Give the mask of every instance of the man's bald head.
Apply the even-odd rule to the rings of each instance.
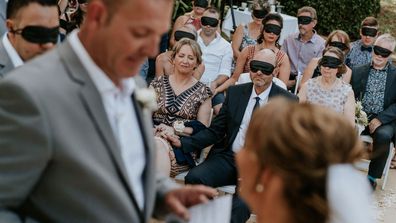
[[[254,54],[253,60],[256,60],[266,62],[272,64],[274,67],[276,63],[276,54],[270,49],[263,49]]]

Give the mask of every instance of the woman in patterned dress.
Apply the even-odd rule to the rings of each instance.
[[[351,86],[337,77],[337,76],[346,72],[346,66],[344,62],[344,53],[339,48],[333,47],[327,47],[323,56],[319,61],[321,75],[317,77],[310,79],[302,85],[299,95],[300,102],[308,101],[308,102],[321,105],[340,113],[342,113],[353,126],[355,125],[355,100],[353,91]]]
[[[240,24],[235,31],[233,35],[232,41],[232,45],[234,60],[236,60],[243,49],[249,45],[253,45],[257,43],[257,39],[259,36],[262,25],[262,21],[265,16],[269,11],[269,5],[260,1],[255,1],[252,6],[252,21],[247,24]]]
[[[218,91],[224,91],[228,86],[233,85],[237,82],[241,74],[242,73],[246,73],[250,71],[250,67],[249,66],[250,62],[256,53],[263,49],[271,49],[276,55],[276,65],[274,70],[273,75],[281,80],[286,84],[288,82],[290,74],[290,64],[289,59],[286,53],[280,50],[280,46],[278,42],[280,38],[280,34],[283,26],[283,20],[280,14],[274,13],[268,13],[264,18],[262,22],[263,26],[260,34],[255,45],[250,45],[243,49],[239,55],[237,61],[235,69],[231,77],[225,83],[223,89],[218,89]]]
[[[155,91],[157,96],[158,110],[153,114],[154,130],[156,136],[157,150],[157,154],[158,170],[169,175],[174,176],[181,172],[188,170],[194,163],[197,154],[192,153],[184,154],[181,150],[173,149],[166,139],[166,135],[190,135],[194,134],[201,129],[209,125],[209,121],[211,113],[211,99],[212,94],[209,88],[204,84],[196,80],[193,76],[194,71],[202,62],[202,53],[198,44],[193,40],[187,38],[183,38],[175,44],[172,56],[174,68],[174,74],[170,75],[163,75],[153,80],[150,85]]]
[[[327,47],[332,46],[339,48],[345,54],[343,55],[347,55],[350,50],[350,40],[349,35],[345,32],[341,30],[336,30],[329,34],[328,38],[327,38],[325,46]],[[302,77],[301,84],[304,84],[308,79],[316,77],[320,75],[320,69],[318,65],[318,61],[320,60],[320,56],[319,58],[313,58],[309,63],[305,69]],[[352,70],[350,68],[346,66],[346,70],[345,73],[339,75],[339,76],[344,82],[349,83],[350,83],[351,78],[352,74]]]

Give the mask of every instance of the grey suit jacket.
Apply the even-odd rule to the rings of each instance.
[[[24,219],[33,219],[39,222],[147,222],[152,214],[155,201],[160,202],[166,192],[178,186],[166,177],[155,177],[154,153],[153,149],[151,115],[150,111],[136,103],[140,128],[144,139],[147,162],[143,178],[145,193],[145,208],[141,211],[137,206],[121,156],[120,149],[113,134],[99,93],[67,40],[64,44],[44,55],[38,57],[16,70],[0,81],[0,214],[16,213]],[[141,79],[136,79],[139,86],[145,86]]]
[[[4,77],[7,72],[8,74],[11,70],[15,68],[14,64],[12,63],[11,59],[8,54],[5,48],[2,40],[2,36],[0,36],[0,78]]]
[[[7,5],[5,1],[6,0],[0,0],[0,36],[2,36],[7,30],[5,22],[6,24],[6,5]]]

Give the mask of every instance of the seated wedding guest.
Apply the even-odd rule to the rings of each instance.
[[[235,62],[243,49],[249,45],[253,45],[257,43],[257,39],[262,31],[262,22],[263,18],[267,15],[270,10],[269,5],[261,0],[256,0],[252,5],[251,10],[252,8],[252,20],[250,23],[246,24],[241,23],[237,28],[234,33],[232,39],[232,46],[234,58]]]
[[[351,43],[351,49],[346,58],[346,65],[352,69],[353,68],[358,65],[362,65],[367,64],[371,62],[372,54],[372,48],[375,40],[378,36],[379,23],[376,18],[372,17],[367,17],[361,22],[360,37],[362,38]]]
[[[313,58],[321,56],[323,51],[325,47],[325,40],[317,34],[314,28],[317,24],[317,13],[315,9],[309,6],[305,6],[301,8],[297,11],[299,33],[292,34],[287,37],[284,41],[282,46],[282,50],[287,53],[289,58],[291,67],[290,80],[292,80],[288,82],[288,87],[291,88],[296,84],[295,80],[298,74],[303,72],[308,64]]]
[[[56,0],[9,0],[7,4],[7,26],[8,32],[2,36],[0,43],[0,78],[5,76],[5,74],[17,67],[22,65],[27,61],[53,48],[58,41],[59,31],[58,27],[59,23],[58,5]]]
[[[257,223],[280,223],[284,222],[295,223],[374,223],[371,206],[371,191],[366,179],[352,164],[360,159],[362,152],[362,146],[353,127],[345,119],[334,112],[319,106],[305,103],[291,103],[283,99],[279,98],[271,101],[265,106],[254,113],[249,125],[244,146],[236,155],[236,161],[240,178],[239,185],[240,194],[255,214]]]
[[[308,102],[321,105],[333,110],[344,115],[351,125],[355,126],[355,100],[353,91],[350,85],[336,77],[346,72],[346,66],[343,61],[345,57],[342,51],[335,47],[327,47],[323,56],[318,62],[320,72],[320,76],[308,80],[301,88],[298,95],[301,102]]]
[[[171,47],[176,43],[175,38],[174,38],[176,30],[177,30],[181,27],[187,24],[192,24],[195,28],[197,30],[201,29],[201,22],[200,20],[205,10],[208,6],[209,5],[208,0],[193,0],[192,2],[192,6],[193,10],[192,11],[178,17],[174,23],[169,42]]]
[[[370,182],[374,190],[377,184],[376,179],[381,178],[389,152],[389,144],[393,139],[395,134],[396,106],[396,68],[389,60],[390,55],[394,52],[396,41],[394,37],[389,34],[383,34],[377,38],[373,46],[372,58],[370,63],[363,65],[357,66],[352,69],[352,76],[351,83],[357,100],[362,101],[363,110],[367,113],[369,124],[363,132],[363,134],[370,134],[373,138],[373,150],[371,160],[369,167],[368,176]]]
[[[225,99],[224,91],[226,90],[225,83],[231,75],[231,69],[233,54],[231,44],[224,39],[217,31],[220,23],[220,12],[214,7],[208,7],[205,11],[201,19],[202,28],[198,32],[198,37],[197,41],[203,53],[203,62],[205,66],[205,70],[200,80],[202,82],[209,86],[213,93],[212,102],[212,106],[214,110],[214,115],[217,115]]]
[[[236,67],[234,72],[230,79],[226,82],[225,86],[235,84],[238,80],[242,72],[243,73],[248,73],[250,70],[250,62],[253,58],[256,53],[263,49],[269,49],[273,51],[276,55],[276,60],[275,69],[273,75],[281,80],[286,84],[288,83],[290,72],[290,66],[289,59],[285,52],[281,50],[278,42],[280,38],[280,34],[283,26],[283,20],[280,14],[274,13],[268,13],[262,21],[263,25],[259,36],[255,45],[250,45],[243,49],[237,61]]]
[[[336,30],[329,34],[325,44],[326,48],[330,46],[336,47],[340,49],[344,54],[344,56],[348,53],[350,49],[350,44],[349,46],[350,40],[348,34],[341,30]],[[320,60],[320,56],[319,58],[313,58],[309,63],[304,71],[301,82],[301,84],[303,84],[308,80],[315,77],[320,76],[320,69],[318,65],[318,61]],[[352,71],[349,67],[346,66],[346,70],[345,73],[341,74],[340,77],[345,83],[350,83],[350,82]],[[327,49],[325,49],[323,53],[325,53]]]
[[[208,87],[194,78],[194,71],[202,62],[200,46],[193,40],[187,38],[183,38],[176,43],[172,52],[171,58],[174,64],[173,75],[163,75],[155,79],[151,82],[150,86],[154,88],[157,96],[158,109],[153,115],[153,119],[155,126],[155,134],[160,142],[157,142],[158,148],[157,158],[159,165],[158,170],[173,177],[195,165],[195,160],[197,157],[195,153],[185,153],[178,151],[174,151],[170,144],[166,140],[166,134],[177,135],[192,135],[209,125],[209,121],[211,113],[211,99],[212,93]]]
[[[214,145],[208,155],[204,162],[190,170],[185,178],[185,184],[202,184],[214,187],[230,185],[236,185],[238,177],[235,162],[234,155],[244,144],[246,130],[248,126],[253,110],[261,106],[265,106],[267,102],[273,97],[280,96],[288,98],[291,101],[297,101],[297,97],[289,92],[272,83],[274,69],[276,64],[276,55],[271,49],[263,49],[255,54],[250,64],[250,76],[253,82],[232,86],[228,89],[226,99],[218,115],[214,117],[209,128],[205,129],[190,137],[183,137],[179,139],[171,136],[168,138],[177,150],[181,150],[186,153],[202,150],[208,146]],[[239,209],[235,210],[232,214],[232,218],[236,220],[235,222],[245,222],[250,217],[250,213],[244,209],[245,205],[241,205]]]
[[[70,13],[65,10],[64,11],[61,15],[60,23],[61,33],[66,36],[68,34],[74,30],[80,28],[80,27],[84,20],[85,19],[88,1],[86,0],[76,0],[75,5],[76,9],[71,13]],[[73,3],[69,3],[69,5]],[[63,3],[62,0],[61,3]]]
[[[173,72],[174,67],[173,62],[171,57],[174,51],[170,50],[165,52],[158,55],[155,62],[156,70],[155,76],[158,77],[165,74],[166,75],[171,75]],[[194,26],[190,24],[186,24],[175,31],[175,33],[174,37],[176,42],[183,38],[188,38],[196,41],[197,39],[197,32],[194,27]],[[202,62],[194,71],[194,72],[193,76],[198,80],[200,80],[205,68]]]

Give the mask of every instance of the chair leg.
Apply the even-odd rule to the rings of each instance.
[[[384,170],[383,175],[383,179],[384,177],[381,189],[384,190],[386,185],[389,172],[391,163],[394,155],[395,153],[395,149],[393,143],[390,144],[390,149],[389,153]]]

